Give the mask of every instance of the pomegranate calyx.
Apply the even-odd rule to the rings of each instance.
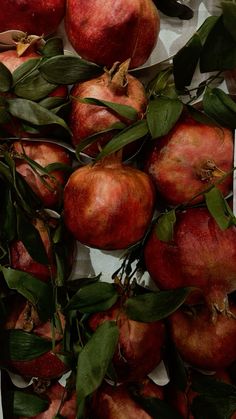
[[[127,75],[131,59],[130,58],[123,62],[124,63],[115,62],[112,67],[108,72],[109,76],[109,80],[110,86],[114,89],[118,91],[120,90],[123,92],[126,88],[128,84]]]
[[[225,173],[225,172],[218,168],[215,163],[214,160],[209,159],[207,160],[202,162],[196,170],[196,175],[201,181],[205,181],[209,182],[210,181],[214,178],[218,178],[222,177]]]
[[[15,42],[17,55],[20,57],[29,49],[39,44],[44,43],[42,36],[33,35],[29,35],[25,34],[25,35],[21,37],[16,41]]]

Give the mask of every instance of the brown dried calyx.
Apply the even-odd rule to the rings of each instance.
[[[130,58],[128,59],[122,63],[118,62],[115,62],[110,70],[105,69],[105,71],[109,76],[109,81],[112,87],[123,92],[126,87],[128,84],[127,75],[131,59]]]
[[[198,178],[202,181],[206,181],[208,182],[212,180],[214,178],[221,178],[225,173],[225,172],[218,168],[215,163],[214,160],[209,159],[201,163],[200,165],[196,170],[196,174]]]

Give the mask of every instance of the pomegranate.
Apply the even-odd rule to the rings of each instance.
[[[59,412],[62,417],[68,419],[75,419],[77,410],[76,405],[76,394],[74,390],[71,395],[60,383],[56,382],[43,392],[43,396],[47,398],[50,404],[47,410],[37,415],[32,417],[32,419],[51,419],[56,416]],[[26,416],[22,417],[22,416],[18,419],[26,419]],[[35,391],[37,394],[37,389]]]
[[[124,385],[116,386],[112,386],[104,383],[95,395],[92,406],[92,412],[97,419],[137,419],[135,418],[144,419],[151,419],[151,416],[143,410],[143,409],[137,402],[133,400],[128,387]],[[151,381],[146,379],[142,382],[138,383],[139,391],[141,396],[148,397],[154,397],[163,400],[163,392],[162,388],[158,386]]]
[[[146,109],[147,100],[144,88],[140,81],[128,73],[129,60],[117,67],[117,62],[110,71],[106,71],[99,77],[83,82],[76,84],[71,91],[71,96],[79,99],[77,100],[72,100],[70,119],[70,126],[73,134],[72,141],[75,146],[79,144],[84,138],[105,130],[111,128],[113,124],[121,121],[127,123],[133,122],[124,119],[107,108],[95,105],[83,103],[79,101],[80,98],[94,98],[131,106],[137,111],[137,118],[141,120]],[[97,137],[97,142],[92,144],[84,150],[86,154],[95,157],[102,146],[111,139],[115,131],[101,134]],[[133,146],[129,146],[128,151],[131,147],[131,152],[135,151]]]
[[[34,192],[41,200],[44,206],[48,208],[52,208],[59,204],[63,193],[63,186],[66,182],[66,178],[65,171],[61,170],[55,170],[49,173],[48,175],[40,173],[41,170],[33,169],[25,159],[24,161],[24,155],[25,155],[44,168],[53,163],[59,163],[67,165],[71,165],[71,160],[69,154],[61,147],[57,145],[44,142],[18,141],[12,144],[12,151],[15,157],[16,163],[16,171],[21,174],[25,180]]]
[[[65,27],[68,38],[74,48],[81,57],[101,65],[105,65],[109,67],[117,60],[122,62],[131,57],[131,68],[140,66],[146,62],[155,46],[158,38],[160,26],[160,21],[158,11],[151,0],[108,0],[104,2],[101,0],[88,0],[85,2],[82,0],[68,0],[66,8]]]
[[[22,241],[18,240],[13,241],[10,245],[10,266],[14,269],[20,270],[28,273],[43,281],[48,281],[55,272],[56,267],[53,260],[52,245],[48,229],[44,222],[40,219],[36,219],[32,222],[37,230],[38,230],[48,256],[49,262],[49,266],[41,264],[33,259],[28,252],[24,245]]]
[[[165,328],[164,323],[160,321],[149,323],[143,323],[130,320],[120,306],[117,304],[110,309],[104,312],[98,312],[91,316],[89,320],[89,326],[94,332],[98,326],[107,320],[116,322],[119,329],[119,339],[117,348],[113,358],[113,364],[115,368],[118,380],[119,381],[133,381],[144,378],[148,374],[158,365],[161,360],[165,339]]]
[[[146,267],[152,278],[161,289],[172,289],[180,287],[190,286],[197,287],[210,308],[213,315],[220,311],[225,314],[229,312],[227,295],[236,289],[236,227],[232,226],[226,230],[222,231],[217,224],[206,208],[190,208],[185,211],[177,215],[177,221],[174,230],[173,242],[164,242],[158,239],[157,235],[154,228],[146,243],[144,252]]]
[[[30,34],[47,35],[55,32],[64,15],[65,9],[65,0],[2,0],[1,3],[0,32],[13,29],[22,31]]]
[[[64,220],[66,226],[74,237],[85,245],[102,249],[110,250],[126,248],[135,243],[142,238],[151,220],[154,208],[155,196],[153,186],[149,177],[144,173],[135,168],[122,164],[120,156],[114,155],[94,164],[89,164],[76,170],[70,177],[64,189]]]
[[[183,360],[193,366],[201,369],[212,370],[222,369],[227,367],[236,360],[236,342],[235,338],[236,328],[236,306],[232,303],[229,309],[233,316],[218,316],[213,322],[211,313],[205,305],[195,306],[194,311],[186,311],[179,309],[169,317],[169,326],[170,334]]]
[[[22,301],[24,300],[14,298],[9,304],[9,313],[6,321],[4,325],[4,329],[9,330],[20,330],[31,333],[44,339],[50,342],[54,337],[55,341],[55,348],[31,360],[15,360],[11,359],[7,361],[7,368],[13,372],[21,375],[25,377],[36,377],[44,379],[50,379],[59,377],[69,369],[59,358],[57,354],[61,352],[62,348],[61,342],[63,337],[61,330],[55,328],[53,333],[51,321],[44,323],[40,322],[36,311],[32,305],[28,302]],[[65,324],[64,316],[60,315],[60,320],[62,328],[64,328]]]
[[[220,179],[224,174],[233,168],[233,133],[228,129],[217,126],[209,126],[195,121],[189,117],[185,118],[178,122],[175,126],[167,135],[155,141],[154,145],[149,153],[145,166],[145,170],[150,174],[158,190],[169,204],[177,205],[186,202]],[[232,185],[232,176],[228,176],[219,184],[219,188],[225,195],[229,193]],[[203,195],[200,195],[190,202],[197,203],[203,200]]]

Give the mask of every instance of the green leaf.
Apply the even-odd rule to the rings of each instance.
[[[224,198],[222,192],[216,187],[214,187],[204,194],[207,207],[209,211],[221,229],[224,230],[231,226],[232,224],[236,224],[236,218],[233,213],[227,202]]]
[[[96,159],[97,160],[98,160],[112,153],[121,149],[126,145],[131,143],[131,142],[135,141],[144,137],[148,134],[148,128],[146,120],[140,120],[142,121],[138,121],[130,126],[126,128],[113,137],[111,141],[105,145],[103,149],[99,154]]]
[[[155,139],[167,134],[175,124],[179,118],[183,110],[183,106],[182,102],[178,99],[173,99],[165,97],[161,97],[150,101],[148,106],[147,113],[147,119],[148,127],[150,131],[152,138]]]
[[[26,77],[25,77],[15,85],[14,92],[17,96],[28,100],[37,101],[46,97],[57,87],[57,84],[53,84],[46,81],[39,72],[40,71],[36,70],[32,72]]]
[[[53,37],[49,39],[48,39],[42,47],[41,49],[40,47],[40,52],[43,56],[47,57],[51,57],[59,55],[64,55],[64,47],[62,38],[57,37]]]
[[[48,284],[40,280],[25,272],[8,268],[1,266],[1,270],[4,276],[5,281],[10,289],[14,289],[22,295],[36,307],[41,321],[45,322],[47,320],[51,317],[54,308],[52,303],[53,299],[53,292],[52,287]]]
[[[177,0],[154,0],[154,2],[157,8],[163,13],[168,16],[173,17],[177,17],[180,19],[184,20],[188,20],[192,18],[193,16],[193,10],[188,7],[187,5],[179,3]]]
[[[23,62],[20,66],[15,69],[12,76],[13,76],[13,85],[15,86],[18,82],[23,81],[25,77],[26,77],[37,69],[41,61],[41,58],[31,58],[25,62]]]
[[[213,89],[207,88],[204,94],[203,99],[203,108],[207,115],[208,115],[222,125],[234,129],[236,128],[236,111],[232,108],[235,104],[229,107],[229,102],[230,98],[224,93],[220,89],[216,88]]]
[[[60,97],[56,97],[57,96],[53,97],[48,97],[43,99],[38,103],[45,108],[50,110],[54,110],[54,109],[65,105],[65,100],[67,99]],[[55,111],[54,112],[55,114]]]
[[[226,29],[223,22],[223,17],[221,16],[216,23],[210,32],[203,47],[200,58],[200,68],[201,72],[205,72],[220,71],[232,69],[236,66],[236,43],[230,34]]]
[[[73,97],[73,99],[76,99],[81,102],[84,103],[100,106],[106,107],[110,109],[119,115],[130,120],[135,121],[137,118],[137,112],[133,107],[126,105],[113,102],[104,100],[100,100],[95,98],[79,98]]]
[[[45,398],[40,397],[36,394],[32,394],[19,390],[12,391],[7,391],[4,398],[4,403],[5,411],[11,416],[17,416],[31,417],[37,415],[42,412],[48,409],[49,405],[49,401]]]
[[[66,311],[71,310],[78,310],[83,313],[92,313],[106,310],[114,305],[118,298],[118,294],[114,285],[115,284],[111,284],[103,282],[99,282],[80,288],[78,291],[71,299],[68,304],[65,308]]]
[[[13,81],[11,72],[8,69],[1,61],[0,63],[0,92],[8,92],[10,89],[12,85],[12,81]]]
[[[163,319],[167,317],[179,308],[185,301],[188,296],[193,290],[193,288],[182,288],[171,290],[165,291],[151,292],[133,297],[126,300],[125,305],[125,309],[127,314],[129,318],[136,321],[145,322],[150,322],[157,321]]]
[[[168,367],[169,377],[171,384],[172,385],[176,387],[176,389],[181,390],[179,391],[185,392],[189,383],[187,371],[186,367],[175,346],[172,342],[169,342],[168,345],[166,353],[168,361]]]
[[[21,330],[14,329],[10,330],[0,330],[0,342],[1,348],[0,359],[1,363],[8,360],[17,361],[29,361],[34,359],[51,350],[52,348],[52,342],[48,340],[43,339],[35,334],[26,332]]]
[[[149,414],[151,418],[156,419],[183,419],[182,415],[181,415],[169,404],[163,400],[153,397],[144,397],[136,394],[134,398],[137,403]]]
[[[155,232],[157,235],[159,240],[166,242],[173,240],[174,231],[174,227],[176,222],[176,216],[174,208],[159,217],[157,222],[155,226]]]
[[[92,63],[86,61],[76,56],[68,55],[63,56],[59,55],[51,58],[41,64],[39,70],[43,76],[48,82],[53,83],[62,84],[66,84],[70,85],[80,81],[87,80],[98,75],[102,73],[102,68]]]
[[[100,325],[87,343],[83,348],[79,355],[78,361],[76,383],[78,406],[83,406],[86,397],[93,393],[101,384],[103,380],[116,348],[118,342],[119,330],[115,323],[116,322],[106,321]],[[83,414],[80,408],[78,419],[82,418]]]
[[[229,32],[233,38],[236,43],[236,24],[235,26],[236,18],[236,5],[234,2],[230,1],[223,1],[221,4],[223,15],[223,22],[225,27]]]
[[[208,115],[198,109],[197,109],[193,106],[190,105],[186,105],[187,110],[194,120],[203,124],[209,125],[216,126],[217,122]]]
[[[46,109],[38,104],[30,100],[17,98],[18,99],[10,99],[6,102],[8,102],[8,109],[11,114],[16,117],[33,124],[37,126],[55,124],[60,126],[67,130],[70,134],[70,129],[64,120],[56,115],[51,111]]]
[[[161,71],[148,83],[146,91],[147,90],[149,94],[149,96],[154,95],[162,94],[162,93],[167,87],[170,79],[172,75],[173,70],[172,66],[168,67],[168,68]]]
[[[11,117],[7,110],[7,103],[5,98],[0,96],[0,124],[5,124],[10,122],[11,121]]]
[[[14,204],[12,197],[12,192],[9,188],[5,188],[1,197],[1,207],[0,211],[1,215],[1,230],[0,234],[4,241],[10,242],[11,241],[15,238],[16,234],[16,214]]]

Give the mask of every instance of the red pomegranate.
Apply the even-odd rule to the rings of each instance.
[[[149,177],[144,173],[135,168],[122,164],[119,156],[114,155],[94,164],[90,164],[79,168],[71,175],[64,189],[64,218],[65,224],[73,236],[79,241],[88,246],[109,250],[120,249],[126,248],[140,240],[143,236],[151,220],[154,208],[155,196],[153,186]]]
[[[120,306],[117,304],[110,309],[104,312],[95,313],[89,320],[89,326],[94,332],[99,325],[106,321],[116,321],[119,331],[119,339],[117,348],[113,358],[113,363],[117,375],[118,381],[133,381],[142,379],[154,369],[159,363],[162,357],[162,352],[165,341],[165,324],[161,321],[149,323],[143,323],[130,320]]]
[[[67,3],[65,21],[65,27],[67,35],[72,45],[81,57],[101,65],[105,65],[109,68],[116,61],[122,62],[131,57],[131,68],[140,66],[146,62],[156,44],[160,27],[160,21],[158,11],[151,0],[105,0],[88,0],[85,2],[82,0],[69,0]]]
[[[172,130],[164,137],[156,140],[153,147],[150,152],[145,165],[147,171],[151,176],[157,189],[168,203],[175,205],[186,202],[215,182],[219,180],[222,176],[233,168],[233,133],[228,129],[217,126],[210,126],[197,122],[192,119],[187,117],[178,122]],[[232,176],[228,176],[219,186],[224,195],[229,193],[232,183]],[[190,203],[196,203],[203,200],[203,195],[200,195]]]
[[[22,31],[30,34],[43,35],[47,35],[55,32],[65,13],[65,0],[1,0],[0,32],[13,29]]]
[[[110,71],[106,71],[99,77],[83,82],[76,84],[71,91],[71,96],[79,99],[72,100],[70,119],[70,126],[73,134],[72,139],[74,146],[78,145],[81,141],[87,137],[110,128],[116,123],[121,121],[127,124],[133,122],[124,119],[107,108],[95,105],[82,103],[79,98],[95,98],[100,100],[104,100],[130,106],[134,108],[137,112],[137,118],[141,120],[146,110],[147,100],[144,88],[140,81],[128,73],[129,60],[119,66],[115,65]],[[97,141],[84,150],[90,156],[95,157],[102,146],[111,139],[115,131],[101,134],[97,137]],[[135,152],[132,142],[131,152]],[[131,148],[128,145],[128,150]]]
[[[44,379],[50,379],[62,376],[69,368],[61,361],[57,355],[61,352],[62,348],[61,342],[63,337],[61,330],[54,328],[53,332],[51,321],[43,323],[39,320],[37,313],[33,306],[29,303],[19,299],[14,299],[9,303],[10,311],[3,328],[9,330],[15,329],[34,334],[48,341],[55,339],[55,346],[54,350],[52,341],[52,349],[33,359],[29,360],[16,360],[10,359],[7,363],[7,368],[13,372],[21,375],[24,377],[36,377]],[[65,322],[64,317],[60,314],[61,327],[64,328]]]
[[[189,312],[179,309],[169,317],[169,328],[171,337],[175,344],[183,360],[193,366],[201,369],[210,370],[215,370],[225,368],[236,360],[236,342],[235,338],[236,328],[236,309],[235,305],[231,304],[229,309],[233,316],[219,316],[212,321],[212,314],[205,305],[196,306],[194,310]]]
[[[37,415],[32,417],[32,419],[51,419],[56,416],[59,412],[62,417],[68,419],[75,419],[77,410],[76,403],[76,394],[74,390],[71,395],[60,383],[56,382],[45,391],[42,396],[47,398],[50,404],[47,410]],[[22,416],[18,419],[26,419],[26,416]]]
[[[35,193],[41,200],[43,204],[46,208],[52,208],[60,203],[63,193],[63,187],[67,180],[65,170],[55,170],[49,173],[49,175],[40,173],[40,170],[33,169],[25,159],[24,161],[24,155],[25,155],[44,168],[53,163],[59,163],[67,165],[71,165],[71,160],[69,154],[61,147],[55,144],[43,142],[19,141],[12,144],[12,151],[14,155],[16,163],[16,171],[21,174],[25,180]]]
[[[28,252],[24,245],[22,241],[18,240],[13,241],[10,245],[10,264],[11,268],[23,271],[28,273],[43,281],[47,281],[54,275],[56,267],[53,259],[52,246],[51,240],[49,234],[48,228],[42,220],[36,219],[33,223],[36,229],[38,230],[48,256],[49,261],[49,265],[45,265],[41,264],[33,259]]]
[[[236,227],[232,226],[226,230],[222,231],[217,224],[206,208],[191,208],[177,215],[177,221],[174,230],[173,242],[164,242],[158,239],[157,234],[154,228],[145,246],[145,259],[146,267],[152,278],[161,289],[171,289],[188,286],[197,287],[210,308],[213,312],[220,311],[224,313],[228,313],[228,300],[227,295],[236,289]]]
[[[142,407],[135,401],[133,399],[128,387],[124,385],[114,386],[104,383],[99,389],[95,395],[92,405],[92,413],[96,419],[144,419],[151,419],[150,415],[144,411]],[[147,379],[143,381],[138,383],[139,395],[146,397],[154,397],[163,400],[163,389]]]

